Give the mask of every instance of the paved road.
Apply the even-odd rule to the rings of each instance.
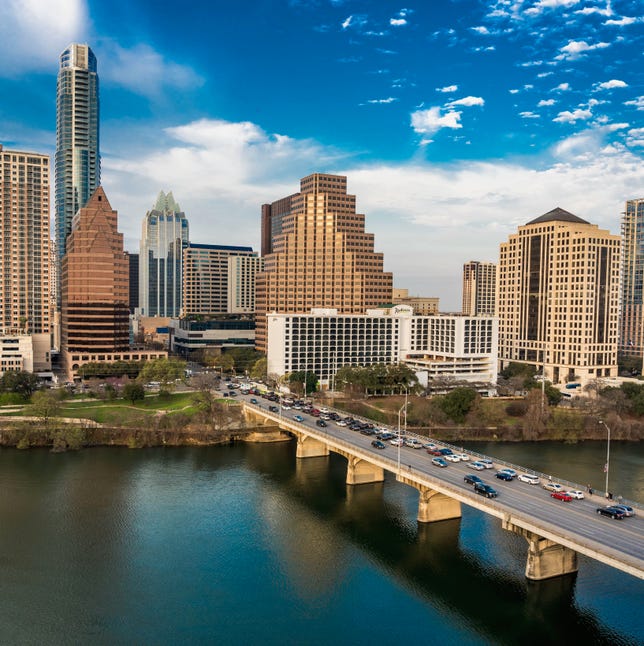
[[[595,495],[589,498],[565,502],[554,499],[542,487],[515,480],[506,482],[495,477],[496,471],[506,465],[492,457],[495,467],[480,472],[467,467],[467,462],[450,463],[446,469],[431,465],[431,456],[423,449],[415,449],[403,446],[399,449],[388,442],[386,450],[379,450],[371,446],[373,438],[337,425],[331,420],[326,428],[317,427],[315,418],[297,410],[281,410],[281,416],[287,421],[309,430],[312,435],[316,434],[349,443],[357,449],[372,455],[375,463],[387,462],[382,466],[395,473],[398,469],[398,457],[400,453],[400,468],[402,475],[419,476],[465,503],[502,517],[509,515],[514,519],[527,519],[564,540],[575,542],[583,553],[596,550],[638,569],[644,579],[644,513],[638,508],[639,516],[616,520],[596,514],[597,507],[605,505],[607,501]],[[464,482],[465,474],[476,474],[498,491],[498,499],[487,499],[473,492],[473,487]],[[275,403],[250,395],[237,395],[239,399],[250,405],[250,398],[256,399],[258,408],[279,419],[280,414],[268,413],[268,406]],[[294,420],[294,415],[301,415],[305,420],[300,423]],[[511,465],[519,472],[531,473],[530,469],[521,469]],[[438,446],[443,443],[432,439]],[[585,489],[577,484],[576,489]]]

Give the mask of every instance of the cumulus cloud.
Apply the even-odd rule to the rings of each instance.
[[[607,20],[602,24],[609,26],[627,26],[636,23],[642,20],[634,17],[629,17],[625,16],[620,19],[613,19]]]
[[[540,115],[531,111],[524,111],[519,113],[519,116],[525,119],[536,119],[540,118]]]
[[[355,15],[349,15],[341,24],[342,29],[345,30],[350,27],[355,28],[359,28],[363,26],[367,23],[367,18],[363,15],[353,14]]]
[[[372,104],[389,104],[397,101],[399,99],[392,97],[386,97],[388,98],[380,99],[373,99],[367,100],[367,103]]]
[[[192,68],[167,60],[147,44],[138,44],[131,48],[125,48],[113,41],[102,41],[98,47],[99,57],[102,62],[100,72],[101,80],[122,86],[135,93],[152,98],[160,96],[166,87],[181,90],[188,90],[198,87],[203,84],[203,80]]]
[[[624,105],[630,106],[634,106],[638,111],[640,111],[644,110],[644,95],[642,95],[633,100],[631,100],[624,102]]]
[[[545,100],[540,100],[537,105],[537,107],[551,106],[555,104],[557,102],[553,99],[549,99]]]
[[[578,4],[580,0],[539,0],[531,7],[525,10],[525,14],[529,16],[534,16],[542,13],[547,9],[568,8]]]
[[[16,77],[23,73],[34,71],[56,71],[56,62],[62,50],[71,42],[86,41],[89,28],[88,12],[85,0],[49,0],[45,3],[41,0],[3,0],[0,4],[0,59],[3,63],[0,67],[0,77]]]
[[[565,82],[564,82],[555,87],[552,91],[569,91],[571,88],[569,83]]]
[[[456,129],[462,128],[460,121],[462,112],[449,110],[445,114],[440,107],[432,107],[425,110],[417,110],[411,114],[411,125],[415,132],[421,134],[432,134],[443,128]]]
[[[553,120],[554,122],[565,123],[575,123],[580,120],[586,120],[592,118],[592,113],[590,110],[578,108],[573,111],[565,111],[559,112],[557,116]]]
[[[623,88],[628,87],[628,84],[621,80],[613,79],[605,82],[599,83],[595,85],[595,90],[607,90],[617,88]]]
[[[590,44],[585,41],[569,41],[568,44],[560,48],[561,54],[555,57],[556,60],[577,59],[587,52],[595,50],[609,47],[611,43],[601,42]]]
[[[391,18],[389,22],[390,26],[403,26],[407,24],[407,20],[404,18]]]
[[[489,35],[490,33],[489,29],[487,27],[483,26],[474,26],[476,27],[471,27],[471,30],[479,34],[484,35]]]
[[[460,106],[470,107],[475,106],[482,106],[486,103],[482,97],[467,96],[447,103],[447,107]]]
[[[440,88],[436,88],[437,93],[438,92],[445,93],[452,93],[458,90],[458,85],[450,85]]]

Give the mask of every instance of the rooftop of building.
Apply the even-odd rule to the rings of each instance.
[[[187,248],[194,249],[216,250],[225,251],[238,251],[251,252],[253,251],[252,247],[240,246],[216,245],[208,244],[190,243]]]
[[[582,224],[590,224],[589,222],[557,206],[556,208],[542,215],[535,219],[528,222],[527,225],[539,224],[556,221],[561,221]]]

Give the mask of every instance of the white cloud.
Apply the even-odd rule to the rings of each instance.
[[[540,0],[525,11],[526,15],[532,16],[540,14],[547,9],[568,8],[578,4],[580,0]]]
[[[520,64],[521,67],[527,67],[540,66],[543,64],[543,60],[534,60],[536,61],[531,61],[525,62]]]
[[[389,104],[397,101],[399,99],[392,97],[388,97],[384,99],[371,99],[367,101],[367,103],[372,104]]]
[[[432,134],[443,128],[456,129],[462,128],[460,121],[462,112],[450,110],[443,114],[440,107],[433,107],[428,109],[415,111],[411,115],[411,125],[415,132],[421,134]]]
[[[352,24],[353,16],[351,15],[347,17],[341,24],[342,29],[347,29]]]
[[[484,99],[481,97],[468,96],[457,100],[451,101],[446,104],[448,107],[459,106],[471,107],[474,106],[483,106],[485,103]]]
[[[519,116],[526,119],[536,119],[540,118],[540,115],[530,111],[524,111],[519,113]]]
[[[440,297],[443,311],[459,309],[463,262],[472,258],[497,261],[499,246],[517,227],[559,205],[603,228],[619,230],[619,217],[625,197],[633,194],[633,186],[644,186],[644,167],[640,158],[621,145],[607,146],[605,129],[594,129],[561,141],[537,167],[500,160],[435,164],[417,160],[398,164],[379,162],[358,165],[355,159],[311,141],[270,134],[255,124],[202,120],[158,132],[155,128],[136,125],[137,139],[123,132],[123,124],[107,124],[106,140],[114,147],[105,151],[103,179],[110,202],[119,212],[119,225],[131,250],[137,249],[141,220],[160,190],[171,190],[188,216],[193,242],[216,244],[245,244],[259,247],[259,205],[298,191],[299,178],[316,171],[348,175],[349,192],[358,196],[359,211],[367,215],[366,230],[375,234],[376,249],[384,253],[386,269],[395,273],[395,284],[423,295]],[[143,137],[155,147],[148,151],[132,150],[132,144]],[[423,144],[430,145],[432,135],[428,131]],[[432,245],[431,258],[427,254],[428,239]],[[641,136],[634,131],[633,147]]]
[[[403,26],[407,24],[407,20],[403,18],[391,18],[389,22],[390,25],[395,26]]]
[[[569,41],[568,44],[560,48],[561,54],[555,57],[556,60],[576,59],[583,55],[586,52],[609,47],[611,43],[604,42],[600,42],[593,44],[589,44],[585,41]]]
[[[570,83],[565,82],[560,84],[554,88],[553,89],[552,91],[569,91],[571,88],[569,84]]]
[[[115,42],[107,40],[100,43],[98,49],[98,55],[101,61],[99,72],[101,80],[125,87],[134,93],[153,98],[160,97],[164,88],[172,88],[182,90],[192,89],[203,84],[203,79],[191,68],[166,60],[147,44],[139,44],[129,49],[122,47]]]
[[[557,102],[553,99],[549,99],[545,100],[540,100],[537,105],[537,107],[551,106],[555,104]]]
[[[592,118],[592,112],[589,110],[579,108],[572,111],[565,111],[559,112],[557,116],[553,120],[554,122],[565,123],[575,123],[579,120],[586,120]]]
[[[458,90],[458,85],[450,85],[440,88],[435,88],[437,92],[446,93],[452,93]]]
[[[513,94],[517,94],[521,91],[518,89],[514,88],[509,90],[509,93],[515,95]]]
[[[483,26],[478,26],[474,27],[469,28],[475,32],[482,35],[487,35],[491,34],[487,27]]]
[[[595,86],[595,90],[606,90],[616,88],[623,88],[628,87],[628,84],[621,80],[613,79],[608,81],[596,84]]]
[[[625,16],[620,19],[614,19],[605,21],[603,24],[609,26],[627,26],[641,21],[641,18],[629,17]]]
[[[644,110],[644,95],[642,95],[633,100],[631,100],[624,102],[624,105],[637,107],[635,108],[639,111],[640,111]]]
[[[590,15],[594,14],[606,16],[610,16],[614,14],[613,13],[611,6],[610,0],[607,0],[605,8],[597,7],[584,7],[583,9],[575,11],[574,14]]]
[[[70,43],[86,41],[89,29],[88,11],[85,0],[2,0],[0,6],[0,77],[16,77],[23,73],[33,71],[57,71],[57,60],[63,49]]]

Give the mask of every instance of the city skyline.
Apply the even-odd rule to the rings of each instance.
[[[497,262],[500,243],[519,226],[558,206],[617,234],[625,201],[644,194],[641,49],[644,24],[633,1],[546,0],[481,2],[466,0],[429,7],[420,2],[370,4],[361,0],[294,0],[280,4],[258,1],[241,6],[197,2],[175,14],[160,3],[109,3],[57,0],[41,7],[18,1],[0,10],[0,51],[5,61],[1,75],[0,141],[8,147],[53,154],[55,147],[55,81],[59,54],[72,42],[88,42],[97,56],[101,88],[101,144],[103,185],[120,214],[127,250],[137,251],[139,222],[160,190],[173,190],[190,216],[193,239],[203,243],[260,245],[260,205],[288,192],[301,176],[314,172],[344,174],[385,261],[385,270],[394,272],[394,284],[416,295],[441,297],[441,310],[459,310],[462,264],[470,259]]]

